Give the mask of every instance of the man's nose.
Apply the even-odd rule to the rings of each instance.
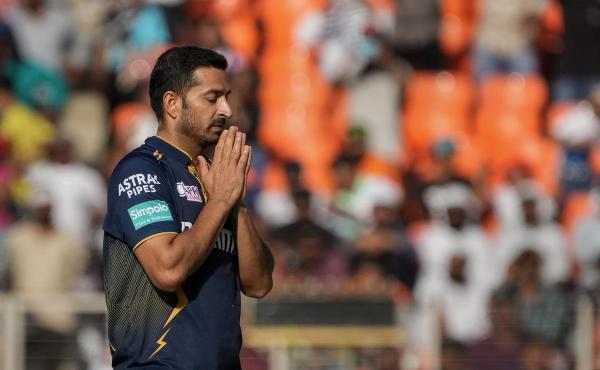
[[[218,114],[227,118],[230,118],[232,115],[232,111],[230,106],[228,102],[226,101],[224,101],[219,107]]]

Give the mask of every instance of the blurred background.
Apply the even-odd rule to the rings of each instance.
[[[600,1],[592,0],[4,0],[0,1],[0,367],[7,370],[110,370],[110,356],[105,334],[101,250],[107,179],[122,156],[155,133],[157,123],[148,101],[148,79],[156,57],[171,45],[190,44],[218,50],[229,59],[234,123],[247,132],[254,149],[248,202],[262,235],[269,241],[276,259],[275,288],[265,301],[245,300],[242,320],[245,346],[241,354],[245,370],[475,370],[539,370],[600,368],[600,46]]]

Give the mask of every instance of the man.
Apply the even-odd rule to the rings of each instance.
[[[53,225],[73,238],[80,246],[97,250],[98,244],[96,239],[102,218],[106,211],[105,207],[106,187],[105,181],[97,170],[75,160],[73,153],[73,146],[70,140],[62,138],[56,138],[47,145],[47,161],[38,161],[29,166],[25,173],[25,177],[32,189],[46,193],[52,206],[52,215]]]
[[[272,287],[273,258],[268,248],[257,234],[243,201],[252,150],[245,143],[245,135],[234,127],[224,128],[232,113],[227,100],[230,91],[225,72],[228,62],[219,54],[210,50],[193,47],[175,47],[162,54],[158,59],[150,77],[150,92],[151,104],[160,122],[157,136],[148,138],[144,144],[127,155],[114,170],[109,186],[108,214],[105,223],[104,264],[110,347],[115,369],[175,369],[240,370],[239,352],[241,346],[240,315],[240,289],[247,297],[264,297]],[[212,161],[204,156],[214,146]]]
[[[63,361],[63,359],[78,359],[78,351],[76,338],[77,316],[68,310],[68,303],[63,303],[59,297],[72,291],[81,279],[88,262],[88,253],[69,235],[52,225],[52,205],[47,193],[37,192],[32,195],[29,206],[31,213],[31,219],[15,223],[11,227],[6,241],[9,272],[8,280],[12,283],[12,292],[23,298],[27,305],[28,311],[26,338],[26,368],[30,370],[56,370],[62,368],[66,363],[73,364],[71,360]]]

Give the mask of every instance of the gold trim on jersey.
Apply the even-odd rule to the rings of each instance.
[[[164,138],[160,136],[157,135],[155,136],[165,142],[171,146],[175,148],[184,154],[189,158],[191,162],[193,162],[193,158],[184,150],[176,145],[175,145]]]
[[[184,292],[180,286],[175,292],[177,296],[178,301],[177,301],[176,305],[171,312],[164,325],[163,324],[163,329],[166,328],[169,323],[185,308],[189,301]],[[172,328],[168,328],[163,334],[155,343],[158,345],[157,349],[151,354],[149,358],[151,358],[157,353],[164,348],[168,344],[165,340],[166,336]]]
[[[155,237],[166,234],[173,234],[177,235],[179,233],[175,232],[171,232],[170,231],[166,232],[162,232],[151,235],[145,238],[140,241],[133,247],[132,251],[134,251],[144,242]]]
[[[189,164],[187,167],[188,171],[193,175],[198,182],[200,186],[203,195],[205,199],[205,202],[208,202],[208,193],[204,185],[201,180],[196,168],[193,164]]]
[[[163,326],[164,329],[183,309],[187,304],[189,302],[182,288],[181,287],[176,290],[176,294],[178,299],[176,306],[173,309],[170,315]]]

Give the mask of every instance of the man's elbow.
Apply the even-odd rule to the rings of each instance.
[[[150,277],[150,279],[155,288],[165,292],[174,292],[180,287],[183,282],[183,276],[175,271],[166,270],[159,273],[154,276]]]
[[[262,284],[260,286],[244,288],[243,292],[247,297],[260,299],[264,297],[271,291],[273,287],[273,283],[272,279],[266,279],[266,281]]]

